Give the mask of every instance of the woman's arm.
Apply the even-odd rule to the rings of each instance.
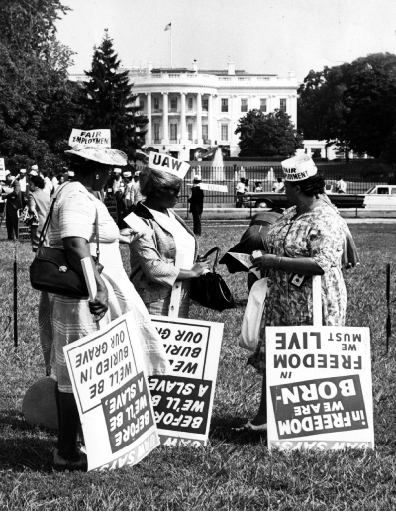
[[[92,262],[97,288],[97,293],[94,301],[89,303],[90,311],[98,320],[102,318],[108,309],[108,292],[105,284],[94,264],[90,251],[90,246],[86,239],[79,237],[66,237],[62,239],[64,248],[66,252],[70,265],[75,272],[84,277],[84,275],[81,264],[81,259],[88,257],[92,258]]]
[[[300,257],[294,258],[279,256],[272,254],[265,254],[257,258],[253,259],[252,263],[253,267],[257,267],[259,270],[278,269],[293,273],[296,273],[309,276],[316,275],[323,275],[324,273],[323,269],[315,262],[315,260],[309,257]]]

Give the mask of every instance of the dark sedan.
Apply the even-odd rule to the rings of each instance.
[[[246,204],[256,208],[287,208],[287,199],[285,193],[263,192],[259,193],[255,193],[245,193],[246,202],[243,202]],[[365,195],[363,194],[346,194],[328,193],[328,196],[332,203],[338,208],[362,208]]]

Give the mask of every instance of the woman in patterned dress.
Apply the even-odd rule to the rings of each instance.
[[[266,238],[265,250],[261,256],[253,260],[253,265],[259,269],[268,272],[268,290],[262,323],[260,342],[254,354],[247,361],[263,374],[263,384],[259,409],[253,420],[249,421],[244,427],[253,430],[266,430],[265,346],[264,331],[265,326],[291,326],[312,325],[312,275],[321,275],[323,325],[340,326],[345,324],[347,294],[342,271],[342,257],[345,245],[345,233],[344,222],[332,207],[318,196],[324,192],[325,182],[323,177],[317,173],[317,169],[310,157],[303,155],[281,162],[285,175],[285,192],[290,206],[272,226]]]

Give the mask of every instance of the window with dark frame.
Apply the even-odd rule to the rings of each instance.
[[[286,112],[286,99],[281,98],[280,101],[280,111]]]
[[[221,101],[221,112],[228,112],[228,98],[222,98]]]
[[[248,112],[248,99],[241,99],[241,112]]]

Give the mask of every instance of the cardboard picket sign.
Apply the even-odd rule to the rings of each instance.
[[[6,176],[5,173],[5,160],[4,158],[0,158],[0,181],[5,181]]]
[[[314,326],[266,327],[267,410],[268,420],[268,447],[285,450],[294,449],[308,449],[331,450],[350,448],[374,448],[374,442],[370,342],[369,328],[355,327],[322,326],[317,321],[321,316],[321,301],[315,301],[314,293]],[[314,278],[314,291],[320,288],[320,276]]]
[[[212,191],[219,192],[228,193],[228,189],[227,185],[223,185],[206,183],[201,183],[197,185],[199,186],[201,190],[206,191]]]
[[[152,316],[151,318],[161,338],[172,369],[171,374],[164,376],[151,376],[149,380],[149,387],[161,444],[168,446],[205,446],[208,440],[217,374],[218,365],[223,335],[223,324],[214,322],[181,318],[172,318],[160,316]]]
[[[129,312],[95,332],[63,348],[81,421],[88,458],[88,470],[109,470],[135,465],[150,453],[152,449],[159,445],[159,441],[152,408],[141,347],[136,343],[139,339],[133,314]]]

